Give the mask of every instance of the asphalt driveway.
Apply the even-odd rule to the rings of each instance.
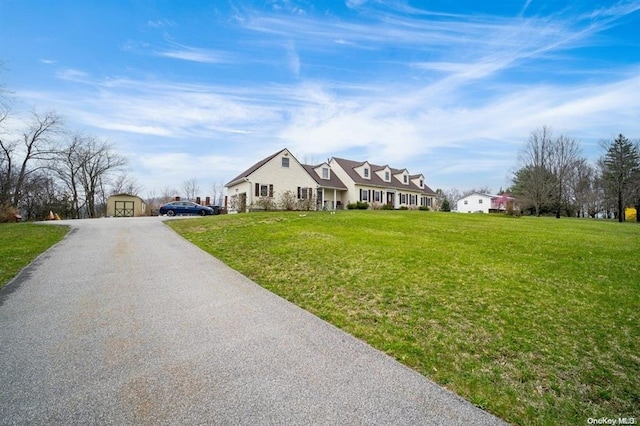
[[[71,234],[36,260],[0,292],[0,424],[363,424],[495,425],[504,423],[360,341],[265,290],[186,241],[163,224],[161,217],[82,220],[63,222],[71,227]]]

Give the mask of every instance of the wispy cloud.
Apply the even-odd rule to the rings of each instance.
[[[153,21],[151,20],[147,21],[147,27],[156,29],[161,28],[173,27],[175,24],[174,20],[164,18],[166,19],[161,19]]]
[[[190,170],[204,180],[230,176],[263,157],[287,145],[297,157],[352,156],[449,179],[463,171],[487,172],[496,167],[495,176],[506,176],[509,163],[531,130],[544,124],[579,138],[606,138],[610,129],[625,133],[637,132],[637,118],[640,112],[638,65],[623,65],[614,69],[565,66],[570,50],[595,44],[603,31],[616,24],[618,19],[640,10],[640,2],[623,1],[595,11],[535,15],[536,1],[526,0],[515,16],[445,14],[417,9],[402,1],[382,2],[347,0],[346,5],[357,19],[300,11],[288,2],[273,2],[267,11],[238,8],[236,17],[227,21],[234,31],[228,44],[216,41],[217,50],[203,42],[179,43],[165,36],[164,47],[155,47],[155,57],[205,64],[220,81],[202,77],[201,82],[188,84],[171,78],[144,77],[102,78],[80,69],[66,69],[57,75],[64,84],[74,84],[74,91],[24,92],[18,95],[53,105],[80,125],[113,136],[136,161],[140,176],[166,176],[182,180]],[[127,55],[149,53],[147,41],[128,43]],[[173,26],[173,22],[149,22],[148,27]],[[225,80],[220,69],[238,65]],[[211,154],[224,148],[225,155]]]
[[[295,76],[299,78],[301,65],[299,56],[296,51],[294,43],[290,42],[287,47],[287,50],[289,67]]]
[[[175,48],[156,51],[155,54],[159,56],[188,61],[213,64],[220,63],[225,63],[230,61],[229,55],[225,52],[221,52],[209,49],[200,48],[183,46],[180,46]]]
[[[74,69],[65,69],[57,72],[57,77],[63,80],[66,80],[78,82],[86,81],[89,76],[85,71]]]

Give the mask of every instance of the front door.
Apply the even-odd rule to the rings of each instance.
[[[392,206],[390,207],[395,208],[395,203],[394,201],[395,193],[391,192],[387,192],[387,199],[386,204]]]

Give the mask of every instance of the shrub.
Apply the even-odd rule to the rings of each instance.
[[[15,207],[11,206],[7,206],[1,205],[0,208],[0,223],[11,222],[15,222],[15,218],[18,213],[18,211]]]
[[[393,210],[393,206],[389,203],[382,205],[382,210]]]
[[[272,197],[265,196],[261,196],[255,201],[254,206],[255,209],[268,211],[275,210],[276,208],[276,204]]]
[[[408,210],[410,209],[406,206],[401,206],[400,205],[399,210]]]
[[[297,200],[296,195],[292,190],[288,190],[283,192],[280,196],[279,206],[283,210],[291,211],[297,209]]]
[[[354,203],[348,203],[347,205],[347,209],[351,210],[356,209],[365,210],[369,208],[369,204],[366,202],[362,201],[358,201]]]
[[[315,195],[304,199],[298,200],[298,209],[308,211],[316,209],[316,199]]]
[[[419,209],[421,211],[430,211],[430,208],[427,206],[420,206]]]

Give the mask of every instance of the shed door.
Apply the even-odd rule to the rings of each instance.
[[[114,217],[134,217],[134,201],[115,201],[115,210]]]

